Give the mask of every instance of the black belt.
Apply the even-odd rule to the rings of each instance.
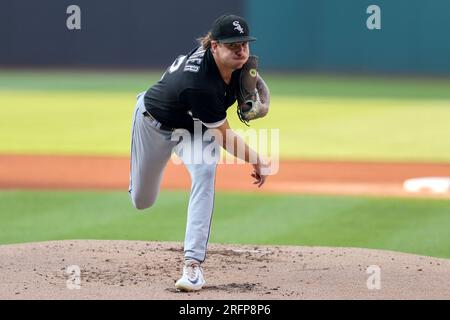
[[[147,111],[146,110],[143,114],[143,115],[151,120],[153,125],[157,128],[166,131],[173,131],[176,129],[168,126],[166,126],[164,125],[156,119]]]

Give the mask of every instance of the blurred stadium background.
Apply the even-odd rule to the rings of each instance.
[[[187,2],[131,0],[65,1],[0,0],[0,159],[11,155],[26,156],[38,155],[55,156],[67,155],[128,157],[131,117],[136,94],[154,84],[177,55],[186,53],[197,44],[195,39],[205,34],[216,17],[224,13],[233,13],[246,17],[253,33],[259,40],[250,47],[252,52],[260,57],[261,74],[268,82],[272,95],[271,110],[267,118],[256,121],[252,128],[280,128],[280,155],[282,160],[390,162],[441,164],[448,177],[450,161],[450,44],[448,40],[450,3],[446,0],[421,1],[417,0],[295,0],[278,3],[262,0],[216,2],[197,0]],[[420,198],[314,195],[292,193],[270,194],[218,191],[211,237],[211,242],[365,247],[394,250],[450,258],[450,201],[446,198]],[[32,190],[16,187],[13,180],[4,178],[12,163],[0,160],[0,229],[0,243],[10,243],[65,239],[100,239],[183,240],[189,185],[183,190],[164,189],[156,205],[145,215],[137,214],[129,202],[126,190]],[[373,3],[381,7],[381,30],[368,30],[366,8]],[[81,30],[67,30],[67,7],[74,4],[81,8]],[[244,128],[234,114],[230,111],[232,127]]]

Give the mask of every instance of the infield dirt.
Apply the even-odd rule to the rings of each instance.
[[[127,241],[73,240],[75,241],[43,242],[0,246],[0,299],[450,299],[450,260],[386,251],[351,248],[227,245],[213,244],[209,246],[208,257],[204,265],[206,284],[201,292],[185,293],[176,291],[174,284],[182,272],[182,245],[178,243]],[[380,289],[369,289],[367,283],[371,274],[367,273],[368,267],[373,265],[380,267]],[[72,284],[71,275],[66,272],[68,267],[78,265],[80,272],[80,289],[69,289],[66,283]]]

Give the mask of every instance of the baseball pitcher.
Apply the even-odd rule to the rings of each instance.
[[[266,179],[267,162],[235,133],[230,128],[227,118],[227,109],[238,100],[238,117],[244,122],[265,116],[269,106],[269,90],[257,71],[257,58],[249,55],[249,42],[257,40],[249,34],[248,25],[243,18],[233,15],[224,15],[216,19],[207,35],[199,40],[200,45],[186,55],[179,56],[166,71],[158,82],[143,93],[139,94],[133,117],[131,147],[131,166],[129,191],[133,205],[138,209],[146,209],[153,205],[157,197],[164,168],[179,143],[171,137],[178,130],[185,130],[191,134],[188,143],[201,145],[203,149],[211,143],[202,139],[202,133],[208,130],[213,132],[216,138],[213,142],[226,149],[230,146],[240,146],[227,151],[248,162],[252,159],[254,183],[261,187]],[[189,172],[192,181],[184,246],[184,258],[183,275],[176,283],[176,288],[185,291],[199,290],[206,284],[201,263],[205,261],[214,204],[215,180],[217,161],[213,163],[200,163],[191,161],[183,155],[179,155]],[[198,133],[195,129],[196,125],[202,128]]]

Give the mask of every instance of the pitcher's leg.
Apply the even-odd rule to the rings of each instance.
[[[212,217],[214,205],[215,183],[216,169],[220,154],[220,148],[218,144],[212,141],[202,134],[201,125],[189,141],[191,145],[191,157],[188,153],[182,152],[182,160],[189,172],[192,180],[188,211],[186,231],[184,247],[185,259],[194,259],[200,262],[205,261],[207,245],[209,238]],[[176,153],[180,156],[180,150],[176,149]],[[186,144],[181,146],[186,147]]]
[[[149,123],[149,119],[142,116],[145,109],[143,102],[143,97],[139,97],[133,119],[133,123],[131,149],[131,157],[130,180],[129,191],[133,205],[138,209],[144,209],[150,207],[155,201],[158,194],[163,171],[170,157],[174,144],[170,139],[171,133],[158,130]]]
[[[187,164],[186,166],[190,174],[192,181],[188,210],[187,224],[184,247],[185,259],[194,259],[200,262],[204,261],[206,257],[206,251],[209,238],[213,211],[214,207],[216,164]]]

